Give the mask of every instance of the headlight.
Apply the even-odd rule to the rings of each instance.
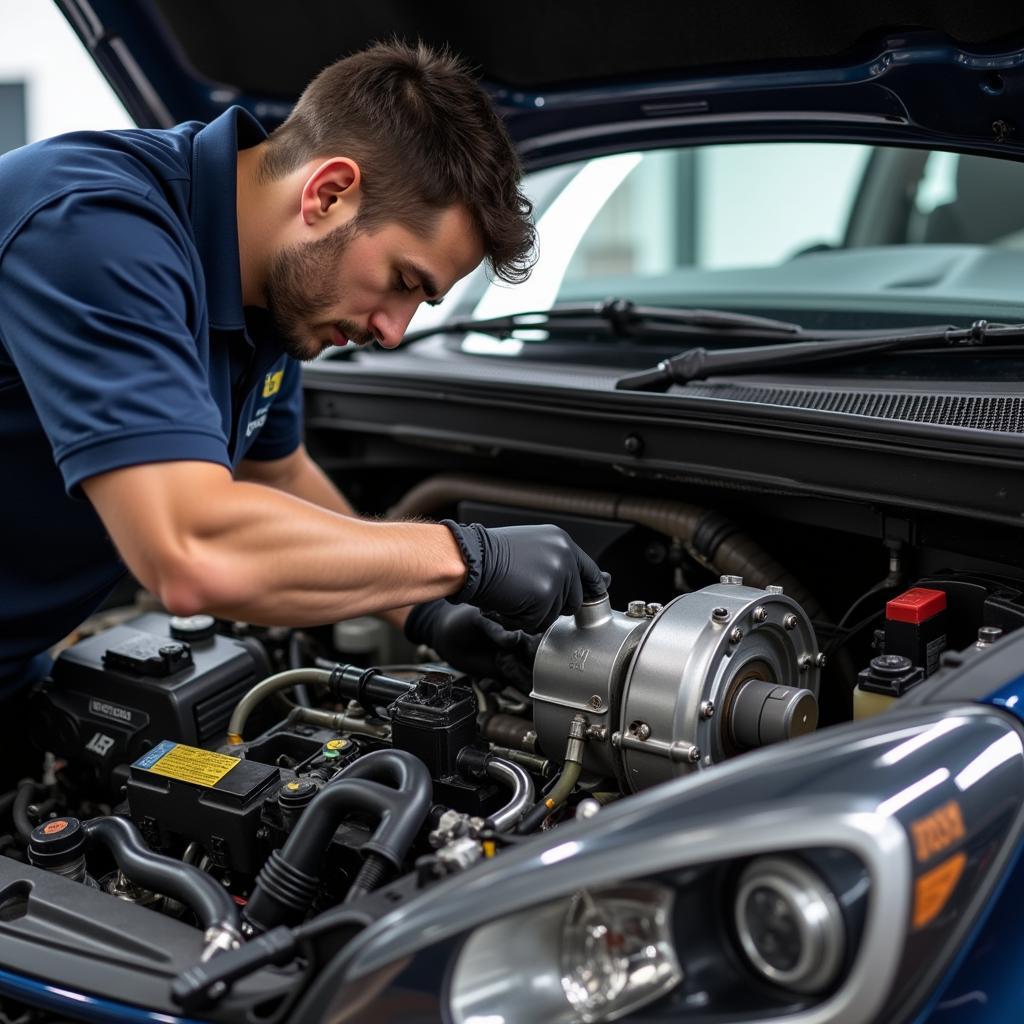
[[[779,857],[761,857],[749,864],[739,880],[734,912],[736,929],[742,948],[754,969],[767,980],[801,993],[816,993],[828,987],[836,978],[842,965],[846,941],[844,919],[834,895],[822,879],[795,859]]]
[[[605,1020],[706,1024],[728,1020],[785,1020],[787,1024],[867,1024],[908,1018],[932,997],[983,917],[1024,836],[1024,740],[1011,718],[982,708],[956,706],[901,711],[747,756],[706,775],[657,787],[545,838],[529,841],[429,891],[368,927],[350,948],[330,1020],[368,1023],[398,1012],[429,978],[438,980],[434,1012],[456,1024],[589,1024]],[[389,978],[390,1003],[356,1012],[373,971]]]
[[[678,984],[682,975],[673,947],[671,932],[672,891],[657,884],[640,884],[595,892],[581,891],[553,906],[533,910],[476,931],[463,948],[452,978],[450,994],[453,1020],[458,1024],[477,1024],[500,1019],[506,1024],[546,1021],[562,1023],[612,1021],[659,998]]]

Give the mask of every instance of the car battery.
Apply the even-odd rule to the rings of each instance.
[[[927,678],[938,668],[940,656],[947,646],[947,597],[945,591],[915,586],[892,599],[886,604],[885,619],[885,654],[907,657],[913,665],[922,668]]]
[[[170,741],[162,741],[137,759],[131,766],[126,792],[130,815],[148,844],[156,850],[179,855],[192,840],[200,843],[215,865],[255,876],[269,851],[260,849],[257,840],[262,804],[278,790],[282,772],[276,767]]]

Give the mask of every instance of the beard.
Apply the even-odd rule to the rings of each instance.
[[[266,289],[266,305],[274,329],[281,339],[283,349],[291,357],[304,361],[315,359],[330,345],[322,340],[333,325],[346,338],[362,345],[376,341],[375,336],[347,320],[330,319],[330,310],[336,309],[342,297],[341,288],[325,295],[323,282],[335,280],[342,257],[349,244],[358,232],[357,224],[352,222],[336,229],[321,239],[292,246],[275,254],[268,275]]]

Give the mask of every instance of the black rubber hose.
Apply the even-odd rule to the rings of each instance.
[[[83,821],[82,827],[89,845],[100,843],[111,853],[117,865],[130,881],[142,887],[176,899],[194,911],[204,929],[229,927],[237,932],[239,925],[239,910],[228,891],[210,875],[191,865],[154,852],[145,845],[136,827],[127,819],[110,816]]]
[[[30,779],[26,779],[19,783],[12,809],[12,817],[18,836],[24,843],[28,844],[34,826],[28,815],[28,807],[36,800],[50,793],[49,787]]]
[[[282,849],[273,852],[260,871],[244,913],[253,926],[261,930],[302,919],[316,892],[323,855],[343,815],[354,810],[375,816],[379,822],[369,841],[362,845],[363,854],[381,857],[394,871],[400,870],[407,852],[428,815],[432,798],[432,782],[428,769],[417,757],[400,750],[380,750],[367,754],[342,771],[307,806]]]
[[[324,851],[338,824],[341,811],[359,810],[379,814],[380,821],[370,841],[363,845],[363,851],[379,853],[399,869],[407,851],[427,816],[432,800],[432,782],[428,769],[417,757],[400,750],[381,750],[367,754],[345,769],[315,797],[301,817],[282,850],[283,859],[309,874],[315,874]]]

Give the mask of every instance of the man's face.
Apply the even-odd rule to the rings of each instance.
[[[296,244],[277,252],[269,271],[266,292],[267,307],[288,354],[300,360],[312,360],[330,346],[378,341],[385,348],[396,348],[421,301],[437,301],[460,279],[476,267],[483,258],[482,246],[467,211],[458,205],[442,211],[425,237],[395,222],[382,224],[369,231],[359,230],[358,217],[316,240]]]

